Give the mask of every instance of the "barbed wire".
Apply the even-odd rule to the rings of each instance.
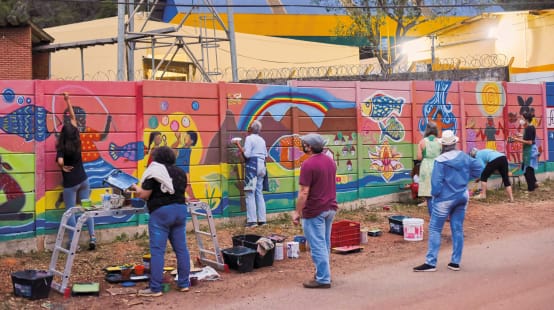
[[[297,79],[306,79],[313,78],[315,79],[339,77],[364,77],[370,75],[381,75],[381,69],[378,65],[372,64],[345,64],[343,65],[319,66],[268,68],[238,68],[238,72],[239,80],[274,80]],[[484,54],[482,55],[474,55],[463,57],[437,58],[433,67],[433,71],[447,71],[469,69],[476,69],[508,67],[510,59],[505,54]],[[117,71],[113,70],[108,70],[85,74],[84,80],[93,81],[117,81]],[[395,73],[422,72],[429,72],[429,64],[424,62],[416,62],[414,68],[405,63],[395,68]],[[226,81],[231,80],[232,73],[232,69],[229,67],[220,71],[222,74],[211,77],[216,81]],[[54,76],[50,78],[54,80],[82,80],[80,75],[60,77]],[[143,80],[143,69],[138,69],[134,71],[135,80]],[[198,80],[200,77],[192,80]]]

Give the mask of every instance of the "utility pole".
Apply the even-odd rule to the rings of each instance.
[[[239,82],[238,75],[238,69],[236,50],[235,32],[234,27],[234,18],[232,6],[232,0],[227,0],[228,30],[228,35],[230,47],[231,58],[231,62],[232,76],[233,82]]]
[[[435,44],[436,36],[437,35],[434,34],[430,35],[431,43],[431,69],[428,71],[432,71],[435,61]]]
[[[118,25],[117,48],[118,46],[117,53],[117,80],[121,81],[125,80],[125,65],[124,58],[126,49],[125,48],[125,6],[126,6],[125,2],[118,2]]]

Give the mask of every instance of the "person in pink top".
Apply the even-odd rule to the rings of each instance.
[[[301,218],[304,234],[310,246],[311,256],[316,269],[315,277],[302,284],[306,288],[331,288],[330,257],[330,242],[332,223],[338,207],[336,200],[336,166],[334,160],[322,152],[326,142],[320,134],[309,134],[301,137],[303,150],[310,157],[303,162],[300,169],[299,183],[300,187],[295,211],[293,215],[293,223],[298,226]]]

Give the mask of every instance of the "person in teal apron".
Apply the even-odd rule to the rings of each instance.
[[[535,142],[536,136],[536,128],[531,123],[534,117],[533,113],[523,113],[520,122],[524,129],[523,135],[520,137],[512,137],[513,141],[519,142],[523,144],[522,169],[527,183],[528,191],[531,192],[538,188],[537,180],[535,175],[535,171],[538,167],[538,158],[540,154]]]

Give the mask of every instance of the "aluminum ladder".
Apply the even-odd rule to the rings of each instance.
[[[146,207],[142,208],[136,208],[128,207],[117,209],[94,208],[85,210],[84,208],[77,206],[66,211],[62,216],[55,243],[52,254],[49,271],[55,276],[50,287],[63,294],[68,286],[69,281],[74,260],[77,252],[79,239],[83,224],[91,217],[116,216],[139,214],[147,212]],[[63,243],[66,230],[73,231],[73,236],[70,242],[69,249],[65,247]],[[64,253],[66,256],[63,270],[56,270],[60,257],[60,253]],[[75,228],[67,224],[70,217],[80,213],[80,216],[76,222]],[[61,277],[61,282],[54,281],[57,277]]]
[[[225,271],[229,271],[228,267],[224,262],[218,243],[215,225],[210,206],[207,203],[199,201],[194,201],[188,203],[188,211],[192,219],[193,228],[199,249],[199,255],[198,259],[199,263],[210,266],[218,270]],[[205,217],[208,222],[209,231],[204,231],[200,229],[200,217]],[[213,244],[214,251],[205,248],[203,240],[206,237],[210,237]],[[209,257],[215,257],[215,259]]]

